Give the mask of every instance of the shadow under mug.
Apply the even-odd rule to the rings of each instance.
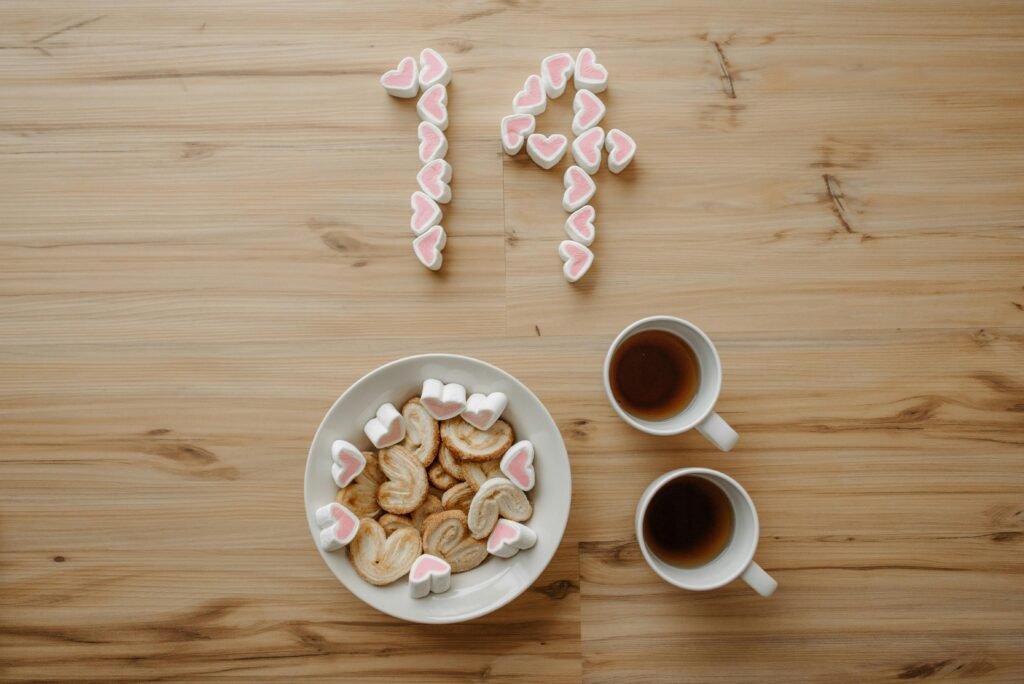
[[[653,570],[668,583],[687,590],[702,591],[720,588],[739,577],[763,597],[772,596],[779,584],[753,560],[759,539],[759,519],[751,497],[734,479],[720,472],[704,468],[682,468],[664,474],[651,483],[640,498],[637,506],[635,523],[637,540],[644,558]],[[666,562],[649,548],[644,535],[644,518],[648,507],[657,492],[670,482],[688,476],[704,478],[718,487],[726,494],[733,509],[734,526],[729,542],[718,556],[702,565],[694,567],[680,567]]]
[[[692,323],[679,318],[667,316],[653,316],[636,321],[625,328],[612,342],[605,359],[603,377],[606,394],[613,408],[623,420],[638,430],[654,435],[665,436],[678,434],[695,428],[722,451],[730,451],[738,441],[738,433],[713,410],[721,392],[722,377],[721,363],[717,350],[706,334]],[[624,341],[636,334],[648,330],[658,330],[670,333],[679,338],[693,350],[698,362],[700,373],[700,381],[696,392],[689,404],[676,414],[662,420],[648,420],[632,415],[620,406],[613,393],[610,379],[611,365],[614,354]]]

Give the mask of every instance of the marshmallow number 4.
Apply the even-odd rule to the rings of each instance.
[[[489,394],[475,393],[468,398],[466,407],[462,414],[462,418],[471,425],[482,431],[490,429],[499,418],[506,407],[508,400],[506,395],[501,392],[493,392]]]
[[[426,597],[432,593],[443,593],[449,590],[451,583],[451,567],[449,563],[439,557],[429,554],[422,554],[414,561],[409,574],[409,585],[410,595],[417,599]]]
[[[528,440],[522,440],[509,448],[500,461],[500,468],[502,472],[511,482],[524,491],[531,491],[536,481],[535,469],[533,464],[535,451],[532,443]]]
[[[493,555],[504,558],[510,558],[522,550],[531,548],[536,544],[537,536],[535,532],[521,523],[504,519],[500,519],[488,538],[487,543],[487,551]]]

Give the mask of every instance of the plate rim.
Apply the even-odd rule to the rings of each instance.
[[[548,567],[559,549],[566,530],[571,512],[572,496],[572,484],[571,461],[561,431],[544,402],[524,383],[510,373],[495,365],[472,356],[448,353],[426,353],[401,357],[382,364],[364,374],[346,388],[325,412],[310,442],[303,480],[303,509],[315,548],[331,574],[350,594],[375,610],[402,621],[423,624],[452,624],[472,621],[501,609],[526,592]],[[449,617],[407,617],[381,606],[371,603],[351,590],[343,580],[336,574],[327,561],[326,552],[321,549],[318,542],[318,531],[314,526],[311,512],[309,485],[314,456],[314,448],[329,416],[355,387],[370,377],[392,366],[411,361],[444,361],[453,359],[482,365],[489,368],[521,388],[536,401],[541,408],[562,447],[566,459],[567,469],[565,519],[559,530],[550,554],[539,567],[537,573],[519,589],[501,597],[494,603],[458,616]]]

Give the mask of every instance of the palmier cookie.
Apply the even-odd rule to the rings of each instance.
[[[441,438],[453,455],[465,462],[479,462],[499,458],[512,444],[514,440],[513,430],[507,422],[499,419],[486,431],[475,428],[460,417],[457,417],[443,422],[441,426]]]
[[[389,513],[385,513],[380,517],[378,521],[388,535],[403,527],[413,527],[413,524],[409,516],[396,515]]]
[[[428,492],[428,487],[426,473],[423,467],[406,448],[397,445],[380,452],[378,458],[380,469],[388,479],[377,489],[377,500],[381,508],[388,512],[401,515],[411,513],[424,502]]]
[[[421,552],[422,540],[419,531],[412,527],[401,527],[388,536],[380,523],[370,518],[363,518],[353,540],[347,545],[349,558],[358,574],[370,584],[381,586],[395,581],[405,575]]]
[[[424,520],[431,515],[442,511],[443,507],[440,499],[432,494],[428,494],[424,502],[409,516],[412,525],[422,532]]]
[[[441,499],[441,505],[446,510],[461,510],[467,514],[476,491],[467,483],[462,482],[445,491]]]
[[[485,481],[493,477],[503,477],[500,467],[500,460],[492,460],[476,463],[467,462],[462,464],[466,482],[476,491],[482,486]]]
[[[440,443],[440,434],[438,422],[430,415],[422,404],[419,398],[413,398],[403,406],[401,412],[406,424],[406,433],[401,445],[411,452],[416,459],[425,467],[429,466],[434,460],[437,455]]]
[[[442,443],[439,449],[437,460],[448,474],[461,481],[466,479],[463,469],[463,464],[450,450],[447,446]]]
[[[371,452],[362,452],[366,462],[365,468],[349,485],[341,489],[336,496],[336,501],[349,509],[358,517],[366,517],[373,518],[381,511],[377,499],[377,492],[379,487],[386,479],[379,466],[377,456]]]
[[[488,554],[485,541],[473,538],[468,530],[466,514],[459,510],[450,510],[429,516],[424,523],[422,538],[424,552],[440,557],[450,564],[453,573],[465,572],[476,567],[485,560]]]
[[[532,514],[532,507],[524,492],[506,478],[496,477],[486,481],[476,493],[472,501],[467,517],[469,529],[474,537],[478,539],[486,538],[490,534],[500,517],[519,522],[527,521]]]
[[[439,490],[445,491],[460,482],[445,471],[439,462],[435,462],[428,470],[428,477],[431,484]]]

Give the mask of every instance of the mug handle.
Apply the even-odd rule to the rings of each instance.
[[[740,577],[762,597],[769,597],[774,593],[778,586],[778,582],[765,571],[756,563],[756,562],[752,561]]]
[[[724,419],[715,412],[711,412],[705,419],[696,426],[697,430],[722,451],[730,451],[738,441],[739,435]]]

